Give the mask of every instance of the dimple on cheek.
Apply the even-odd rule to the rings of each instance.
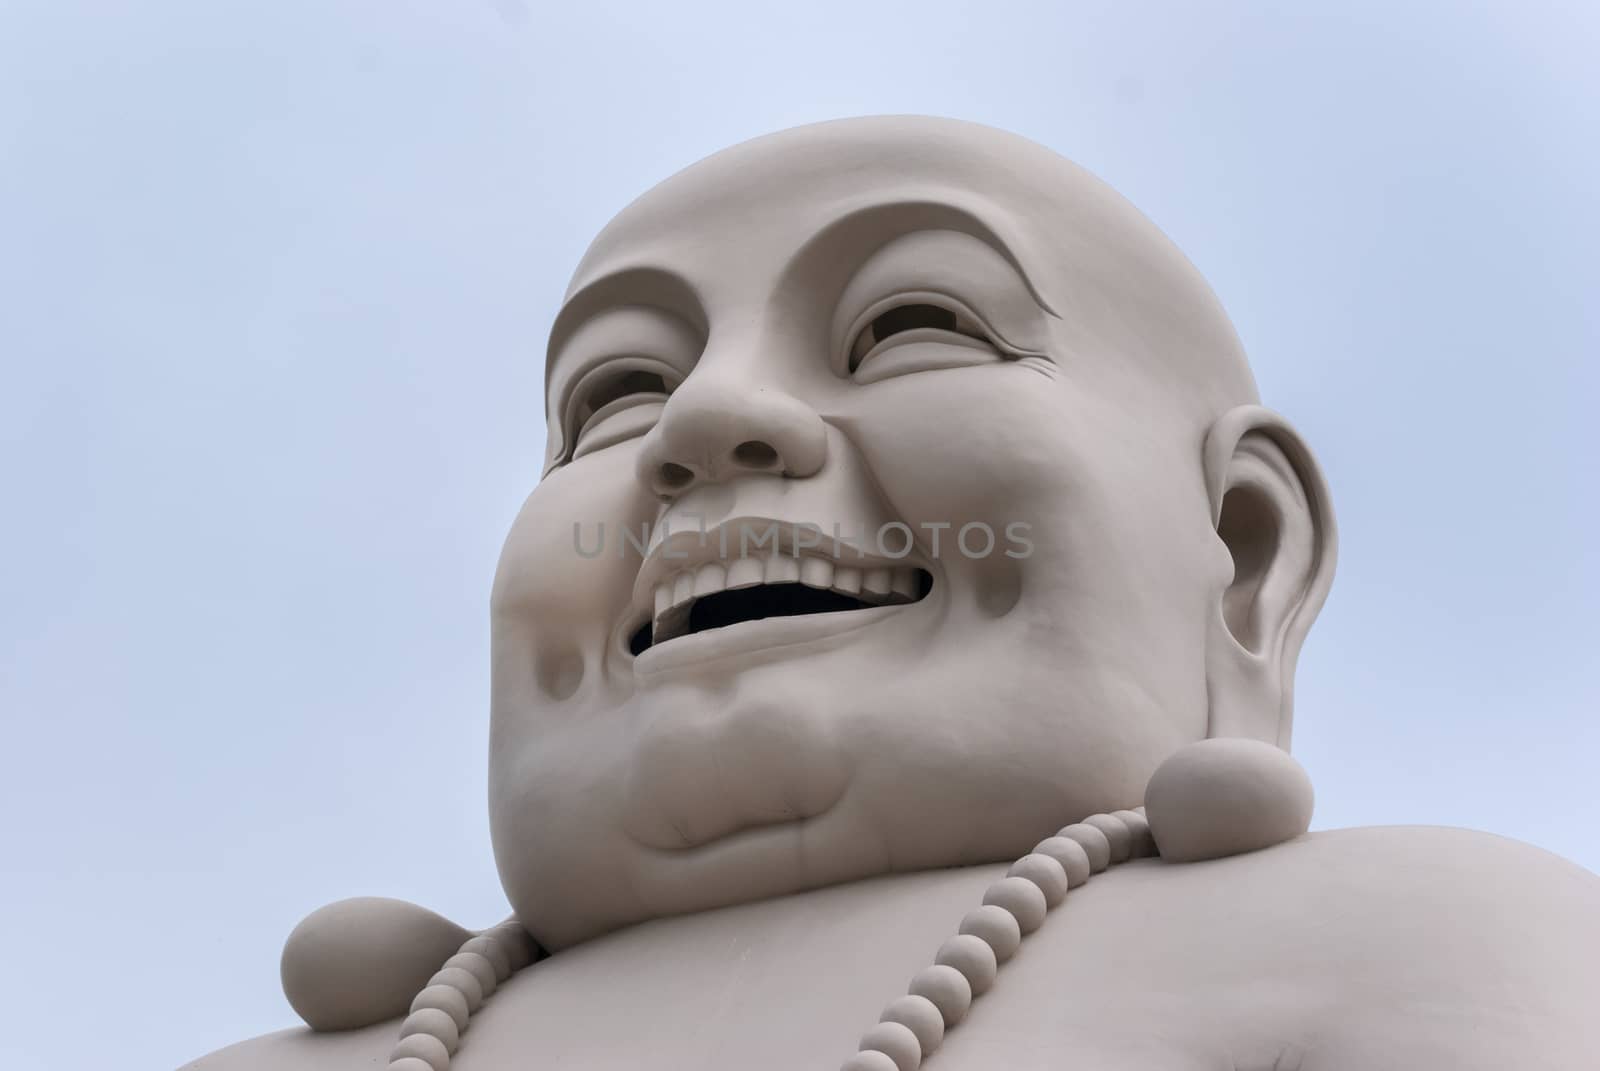
[[[608,647],[612,632],[624,622],[640,560],[639,547],[655,516],[656,506],[632,478],[631,451],[618,447],[586,458],[551,474],[529,498],[507,537],[497,574],[492,609],[497,642],[515,626],[532,640],[529,652],[541,690],[551,698],[563,699],[575,692],[579,678],[597,666]]]

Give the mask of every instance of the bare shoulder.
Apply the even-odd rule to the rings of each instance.
[[[1325,832],[1305,839],[1297,890],[1317,912],[1306,920],[1305,945],[1345,987],[1337,996],[1363,1009],[1322,1045],[1307,1040],[1305,1068],[1417,1067],[1554,1069],[1586,1066],[1600,1050],[1600,1030],[1592,1011],[1600,1002],[1600,877],[1554,854],[1522,842],[1470,830],[1430,827],[1380,827]]]
[[[1451,949],[1501,949],[1494,962],[1509,967],[1522,960],[1535,970],[1550,962],[1600,971],[1600,876],[1541,848],[1493,834],[1449,827],[1393,826],[1315,832],[1266,850],[1202,863],[1166,864],[1155,859],[1123,866],[1110,880],[1093,882],[1075,895],[1096,917],[1159,911],[1163,929],[1209,929],[1226,922],[1226,930],[1254,930],[1282,942],[1314,948],[1326,937],[1348,948],[1350,939],[1361,936],[1372,949],[1455,958]],[[1217,917],[1222,901],[1234,908],[1225,918]]]
[[[1380,827],[1314,833],[1260,852],[1200,863],[1130,861],[1076,889],[1001,972],[997,984],[947,1042],[951,1066],[1037,1066],[1041,1052],[1108,1069],[1294,1068],[1300,1071],[1495,1071],[1589,1067],[1600,1040],[1600,877],[1541,849],[1489,834],[1432,827]],[[874,1014],[932,954],[1003,866],[897,876],[649,923],[568,950],[506,981],[473,1019],[457,1059],[463,1071],[495,1071],[524,1066],[759,1066],[773,1070],[835,1065]],[[241,1043],[188,1064],[181,1071],[325,1071],[383,1066],[400,1024],[393,1022],[339,1034],[289,1030]]]
[[[238,1043],[183,1065],[178,1071],[342,1071],[349,1068],[382,1067],[396,1037],[398,1020],[361,1029],[331,1033],[318,1033],[302,1027],[280,1031]]]
[[[1380,946],[1372,953],[1392,962],[1404,956],[1426,966],[1426,973],[1440,988],[1472,990],[1485,996],[1516,992],[1531,1000],[1537,995],[1547,1012],[1576,1011],[1600,997],[1600,876],[1550,852],[1516,840],[1477,831],[1436,827],[1372,827],[1316,833],[1288,848],[1286,863],[1298,895],[1319,908],[1322,923],[1351,936],[1367,934]]]
[[[1147,1005],[1152,991],[1171,996],[1161,1020],[1202,1052],[1231,1053],[1241,1067],[1292,1067],[1308,1071],[1404,1068],[1562,1068],[1584,1066],[1600,1045],[1593,1009],[1600,1000],[1600,877],[1548,852],[1507,838],[1460,829],[1429,827],[1375,827],[1313,833],[1264,851],[1201,863],[1133,862],[1071,894],[1079,899],[1031,940],[1050,953],[1006,969],[1041,992],[1070,992],[1075,1000],[1059,1025],[1077,1037],[1105,1036],[1105,1023],[1119,1021],[1118,1003],[1142,987]],[[999,1006],[996,1025],[1019,1030],[1026,1015],[1043,1013],[1023,999],[1014,1010]],[[1138,952],[1130,955],[1129,934],[1138,934]]]
[[[1443,827],[1400,826],[1355,828],[1314,833],[1271,853],[1284,853],[1280,870],[1297,892],[1330,913],[1347,913],[1370,928],[1389,918],[1385,928],[1415,952],[1438,944],[1437,953],[1468,943],[1480,951],[1491,946],[1502,950],[1496,961],[1508,966],[1520,959],[1539,969],[1545,956],[1600,971],[1600,876],[1552,853],[1520,841],[1477,831]]]

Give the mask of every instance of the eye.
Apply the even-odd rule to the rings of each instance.
[[[664,398],[670,391],[662,374],[643,370],[632,370],[615,373],[604,377],[580,396],[576,417],[580,435],[597,414],[615,402],[638,395],[659,395]]]
[[[876,313],[869,322],[858,331],[851,343],[848,367],[853,374],[866,362],[892,346],[915,342],[944,343],[996,352],[988,333],[975,319],[964,311],[924,301],[907,300]]]
[[[588,375],[576,391],[570,408],[574,458],[642,433],[655,423],[660,409],[676,384],[676,376],[662,370],[639,367],[636,360],[617,362],[624,367],[604,368]]]

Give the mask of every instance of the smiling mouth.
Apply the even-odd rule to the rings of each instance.
[[[628,646],[635,656],[679,638],[765,619],[854,611],[920,601],[932,590],[932,574],[917,567],[848,567],[820,557],[788,557],[779,555],[768,559],[740,558],[726,565],[712,562],[663,582],[656,589],[656,614],[631,635]]]

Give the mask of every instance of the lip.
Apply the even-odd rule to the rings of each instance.
[[[866,570],[880,568],[928,568],[916,554],[890,558],[868,552],[856,542],[842,538],[836,540],[818,526],[751,515],[731,518],[703,531],[683,531],[672,533],[652,549],[641,564],[634,586],[635,608],[647,613],[652,606],[654,588],[670,575],[692,571],[700,565],[776,553],[785,557],[816,556],[839,564]],[[748,527],[763,532],[776,532],[776,546],[768,549],[757,543],[753,554],[733,553],[729,534]],[[820,542],[797,547],[797,536],[802,531],[821,533]]]
[[[854,633],[901,612],[912,611],[920,602],[800,616],[764,618],[683,636],[647,650],[633,659],[634,675],[644,681],[688,667],[701,668],[720,661],[745,658],[753,662],[825,650]]]
[[[693,576],[708,563],[726,564],[755,557],[731,552],[729,533],[751,528],[778,533],[774,544],[756,546],[758,554],[800,562],[812,557],[864,574],[873,571],[903,572],[909,569],[928,574],[933,571],[914,553],[895,558],[869,553],[857,541],[822,534],[818,544],[808,541],[822,531],[818,525],[747,514],[728,519],[708,529],[670,533],[643,559],[634,583],[632,606],[613,634],[613,647],[631,662],[636,677],[644,680],[681,667],[749,656],[758,661],[778,651],[785,657],[794,648],[823,649],[829,636],[843,636],[882,619],[887,613],[926,601],[924,597],[845,611],[762,618],[686,635],[677,635],[634,656],[629,641],[643,622],[656,622],[660,615],[656,589],[665,579]],[[842,586],[833,590],[854,594],[853,588]],[[807,542],[800,542],[800,533],[807,532]]]

